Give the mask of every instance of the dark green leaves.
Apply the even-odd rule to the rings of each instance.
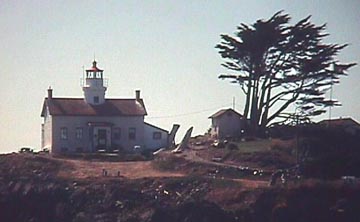
[[[241,23],[233,36],[222,34],[220,43],[215,46],[224,60],[223,66],[239,74],[221,74],[219,78],[228,79],[233,83],[239,83],[246,94],[246,101],[244,113],[252,122],[262,126],[268,125],[274,118],[283,116],[287,108],[295,102],[302,107],[304,111],[308,111],[306,115],[318,115],[324,112],[324,107],[336,105],[336,103],[325,99],[326,90],[330,89],[332,85],[338,82],[340,76],[345,75],[348,69],[355,65],[355,63],[344,64],[337,61],[336,57],[347,44],[330,44],[324,43],[324,38],[330,34],[325,33],[326,25],[316,25],[311,22],[309,16],[301,20],[294,25],[290,24],[290,15],[280,11],[267,20],[259,20],[251,25]],[[310,105],[312,109],[307,109]]]

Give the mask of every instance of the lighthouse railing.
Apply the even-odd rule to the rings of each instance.
[[[96,81],[95,85],[97,86],[98,83],[102,82],[102,86],[107,87],[108,87],[108,78],[104,78],[100,81]],[[90,85],[88,85],[86,80],[88,79],[86,78],[80,78],[80,86],[83,87],[87,87]],[[94,79],[96,80],[100,80],[100,79]]]

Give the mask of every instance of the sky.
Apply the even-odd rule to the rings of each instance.
[[[237,0],[231,1],[219,0],[199,1],[144,0],[100,1],[86,0],[82,1],[14,0],[1,0],[0,9],[0,85],[0,153],[14,152],[27,145],[39,150],[41,135],[41,108],[49,86],[53,88],[54,97],[84,97],[80,84],[84,67],[89,68],[95,57],[109,82],[106,94],[106,98],[134,98],[136,89],[140,89],[148,114],[144,120],[170,131],[172,124],[177,123],[181,125],[177,139],[178,141],[189,127],[194,126],[193,135],[203,134],[210,126],[209,116],[222,108],[232,108],[234,99],[236,111],[243,112],[244,98],[239,87],[217,78],[220,73],[230,73],[221,66],[222,60],[214,46],[221,41],[220,34],[233,34],[240,23],[252,24],[259,19],[268,19],[280,9],[291,15],[293,24],[311,14],[311,22],[319,25],[326,23],[329,36],[325,39],[325,43],[349,43],[348,47],[343,50],[337,58],[342,62],[360,62],[360,0],[313,0],[291,1],[285,0],[259,1]],[[332,117],[351,117],[360,122],[360,65],[349,70],[349,75],[341,79],[340,84],[334,87],[333,96],[341,102],[343,106],[332,109]],[[328,113],[316,118],[317,120],[328,118]]]

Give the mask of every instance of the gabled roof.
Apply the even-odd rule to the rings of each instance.
[[[242,115],[231,108],[227,108],[229,109],[222,109],[210,116],[209,118],[217,118],[227,113],[234,113],[234,114],[239,116],[241,118],[244,116]]]
[[[44,118],[47,106],[50,114],[50,115],[57,116],[143,116],[147,114],[142,98],[138,101],[135,99],[106,99],[103,104],[95,105],[88,104],[83,98],[50,98],[52,99],[45,98],[43,106],[41,116]]]
[[[318,123],[318,124],[323,125],[327,125],[333,127],[356,127],[360,128],[360,124],[356,121],[354,119],[347,117],[349,118],[343,118],[327,120],[323,120],[319,122]]]

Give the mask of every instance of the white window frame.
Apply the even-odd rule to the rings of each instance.
[[[75,133],[75,138],[78,140],[82,140],[83,138],[83,128],[81,127],[77,127]]]
[[[60,130],[60,136],[61,140],[68,140],[68,128],[66,127],[61,127]]]

